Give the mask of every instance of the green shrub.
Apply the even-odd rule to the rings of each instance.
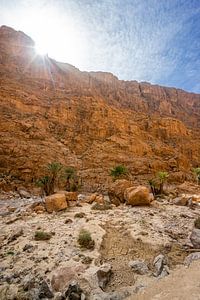
[[[77,240],[79,244],[82,248],[90,249],[94,249],[94,244],[95,246],[94,239],[93,241],[90,233],[88,230],[82,229],[81,231],[80,229],[79,235]]]
[[[64,171],[64,175],[66,190],[69,191],[75,192],[79,190],[81,186],[80,179],[77,174],[77,170],[75,168],[71,167],[66,167]]]
[[[193,168],[193,170],[192,170],[195,175],[197,182],[197,184],[200,184],[200,167],[196,167],[198,168]]]
[[[110,175],[111,176],[113,177],[113,179],[117,179],[121,177],[126,175],[128,172],[126,167],[122,165],[117,165],[117,166],[112,169],[111,168]]]
[[[44,176],[40,178],[36,181],[36,184],[37,186],[42,188],[42,189],[46,196],[50,195],[50,177],[48,176]]]
[[[200,217],[198,217],[194,222],[194,226],[199,229],[200,229]]]
[[[52,236],[52,234],[42,231],[36,231],[35,234],[35,240],[39,241],[40,240],[49,240]]]

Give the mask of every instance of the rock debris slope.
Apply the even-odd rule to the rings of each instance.
[[[83,180],[84,187],[91,190],[104,189],[110,180],[108,175],[110,168],[117,164],[125,164],[131,172],[139,178],[150,176],[158,170],[165,169],[172,173],[174,179],[181,180],[192,166],[197,166],[200,159],[200,141],[199,137],[200,123],[200,95],[189,93],[173,88],[169,88],[133,81],[122,81],[110,73],[98,72],[82,72],[70,65],[58,62],[47,56],[43,57],[36,54],[34,50],[34,42],[22,32],[18,32],[11,28],[2,25],[0,29],[0,162],[0,173],[7,177],[12,176],[16,181],[11,187],[21,182],[25,185],[32,184],[37,178],[43,174],[44,166],[51,161],[58,161],[64,164],[77,167]]]

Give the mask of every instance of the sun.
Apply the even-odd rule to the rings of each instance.
[[[59,61],[66,62],[72,64],[76,66],[80,66],[84,59],[84,55],[85,49],[86,44],[83,31],[81,27],[76,20],[76,24],[73,18],[65,14],[54,8],[46,7],[42,8],[30,8],[27,12],[23,12],[23,16],[21,20],[22,28],[32,37],[35,42],[35,50],[38,54],[42,55],[46,55]]]

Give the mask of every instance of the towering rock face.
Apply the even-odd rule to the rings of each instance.
[[[95,190],[101,186],[102,190],[110,181],[109,174],[110,168],[117,164],[125,164],[132,174],[138,178],[151,176],[158,170],[168,170],[175,175],[181,172],[187,172],[191,167],[200,164],[200,95],[189,93],[172,88],[167,88],[134,81],[122,81],[110,73],[96,72],[82,72],[70,65],[56,62],[47,56],[43,57],[36,55],[34,48],[34,42],[22,32],[18,32],[3,25],[0,29],[0,124],[0,173],[11,175],[24,185],[34,183],[37,178],[43,175],[45,164],[54,161],[58,161],[64,164],[77,167],[82,178],[84,186]]]

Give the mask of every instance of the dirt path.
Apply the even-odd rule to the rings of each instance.
[[[101,258],[100,263],[110,263],[112,266],[113,274],[110,283],[106,286],[106,291],[115,291],[117,288],[134,285],[135,279],[135,275],[129,266],[129,262],[134,259],[143,259],[146,263],[150,265],[152,258],[160,251],[154,249],[146,244],[142,243],[141,241],[133,240],[131,236],[128,232],[124,227],[119,228],[116,226],[107,224],[104,228],[106,231],[100,251],[101,253]]]
[[[177,244],[172,245],[171,249],[167,250],[162,247],[153,248],[152,245],[143,243],[140,239],[133,239],[125,226],[120,226],[112,223],[108,223],[103,227],[106,231],[100,250],[101,256],[99,263],[108,263],[112,265],[113,274],[111,280],[107,286],[105,291],[115,291],[119,288],[129,286],[133,286],[135,282],[135,276],[136,276],[129,266],[129,261],[139,259],[145,261],[152,272],[153,270],[152,263],[155,256],[161,253],[166,254],[168,258],[170,268],[174,268],[175,265],[182,263],[187,253],[180,248]]]

